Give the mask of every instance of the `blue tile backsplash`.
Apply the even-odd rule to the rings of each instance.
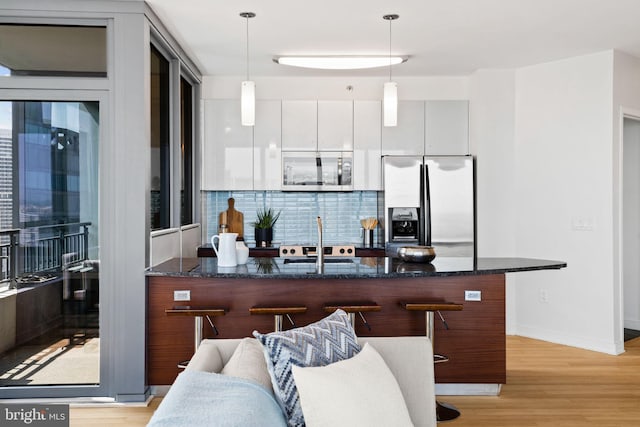
[[[249,246],[255,245],[253,222],[256,218],[256,212],[264,207],[282,211],[274,228],[273,241],[274,247],[283,244],[315,244],[317,240],[316,216],[321,216],[323,224],[323,243],[328,245],[333,244],[351,244],[360,245],[362,241],[360,219],[370,217],[380,218],[378,211],[378,192],[372,191],[338,192],[288,192],[266,191],[210,191],[202,193],[203,209],[203,226],[206,231],[207,242],[218,230],[218,215],[228,209],[228,198],[233,197],[235,201],[235,209],[244,214],[244,239]],[[374,232],[374,241],[378,241],[381,230],[379,226]]]

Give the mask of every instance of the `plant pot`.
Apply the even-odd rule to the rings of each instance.
[[[273,228],[255,228],[255,235],[256,247],[270,247],[272,243],[273,235]]]

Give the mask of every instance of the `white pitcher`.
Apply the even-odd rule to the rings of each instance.
[[[211,238],[211,243],[218,260],[218,267],[233,267],[237,266],[236,245],[235,243],[238,233],[224,233],[217,235],[213,235]],[[217,238],[219,242],[219,247],[216,249],[215,241]]]
[[[247,263],[249,255],[249,249],[245,244],[243,241],[237,241],[236,244],[236,250],[237,264],[239,265],[243,265]]]

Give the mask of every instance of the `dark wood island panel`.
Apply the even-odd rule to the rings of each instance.
[[[178,305],[188,305],[194,308],[220,307],[227,309],[226,316],[212,318],[219,332],[215,337],[208,321],[204,321],[204,338],[239,338],[251,336],[252,331],[271,332],[274,320],[269,316],[250,316],[249,309],[254,306],[305,305],[309,311],[293,316],[297,326],[308,324],[327,316],[322,307],[328,303],[347,303],[371,301],[383,306],[380,312],[364,313],[373,330],[369,331],[356,316],[356,333],[360,336],[396,336],[425,334],[425,318],[424,313],[404,310],[400,302],[446,301],[465,305],[462,311],[443,312],[450,329],[446,330],[436,313],[435,320],[435,351],[450,356],[450,362],[435,365],[436,383],[451,383],[504,384],[506,379],[505,306],[505,274],[500,274],[458,276],[348,279],[314,278],[297,279],[277,278],[270,279],[195,277],[147,276],[148,307],[147,366],[148,385],[170,385],[180,371],[176,364],[190,358],[194,350],[194,322],[192,318],[167,316],[164,311]],[[173,302],[174,290],[191,290],[191,302]],[[465,290],[481,291],[482,301],[464,301]],[[285,318],[284,328],[291,327]]]

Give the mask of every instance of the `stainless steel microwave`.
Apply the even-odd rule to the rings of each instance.
[[[352,174],[353,152],[304,152],[282,151],[282,169],[283,173],[282,190],[297,191],[351,191],[353,187]]]

